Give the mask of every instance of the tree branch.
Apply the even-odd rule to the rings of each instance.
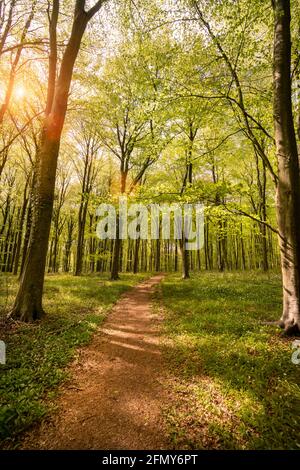
[[[98,0],[95,5],[91,8],[90,9],[87,13],[88,18],[90,19],[99,11],[102,6],[107,0]]]

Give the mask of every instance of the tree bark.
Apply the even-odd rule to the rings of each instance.
[[[180,249],[182,257],[182,279],[189,279],[190,277],[189,271],[190,261],[189,257],[190,257],[189,251],[187,250],[185,245],[187,241],[184,236],[184,234],[183,233],[183,238],[180,240],[179,241]]]
[[[300,232],[299,228],[300,214],[300,192],[299,165],[297,148],[292,109],[291,90],[291,52],[290,19],[290,0],[273,0],[275,22],[274,33],[274,119],[276,150],[278,165],[278,181],[276,197],[276,208],[278,224],[283,290],[283,310],[280,324],[288,335],[300,334],[300,291],[299,287],[300,275]]]
[[[117,214],[116,219],[116,238],[114,242],[113,256],[111,270],[111,275],[110,279],[113,280],[119,280],[119,267],[120,249],[121,241],[119,237],[119,214]]]
[[[82,38],[89,20],[100,8],[103,2],[97,2],[89,12],[84,11],[85,1],[76,0],[74,18],[70,38],[62,59],[60,73],[56,84],[51,111],[45,116],[40,143],[37,153],[37,161],[36,184],[33,207],[33,219],[29,245],[18,292],[10,315],[14,318],[27,322],[39,319],[44,315],[42,304],[45,268],[50,230],[53,207],[56,172],[61,136],[67,110],[69,92],[75,63],[80,47]]]
[[[77,244],[76,257],[75,276],[79,276],[82,274],[83,264],[84,244],[84,240],[86,221],[88,205],[87,201],[83,199],[81,203],[78,218],[78,235]]]
[[[19,264],[21,249],[22,242],[23,228],[26,212],[29,199],[27,195],[27,193],[28,183],[26,183],[24,191],[23,199],[23,203],[20,218],[18,228],[16,247],[16,252],[14,262],[13,274],[16,275],[18,274]]]
[[[140,242],[140,238],[139,238],[136,240],[135,241],[134,256],[133,271],[134,274],[138,273],[139,261],[139,254]]]
[[[64,272],[69,272],[70,270],[71,251],[73,242],[73,233],[75,225],[75,222],[72,215],[71,215],[67,223],[67,237],[65,245],[64,266]]]
[[[116,238],[114,241],[114,247],[112,256],[111,275],[110,280],[120,280],[119,274],[120,266],[120,254],[122,242],[120,238],[119,228],[120,224],[119,213],[116,213]],[[126,191],[127,178],[128,174],[128,170],[123,168],[124,162],[125,157],[123,155],[120,171],[120,191],[123,196]]]

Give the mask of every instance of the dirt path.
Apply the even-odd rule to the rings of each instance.
[[[121,298],[97,333],[89,346],[80,350],[79,360],[72,365],[72,380],[64,389],[59,400],[59,411],[49,420],[45,421],[25,438],[22,448],[27,449],[163,449],[168,447],[168,442],[164,436],[161,406],[164,401],[163,388],[160,384],[163,372],[162,358],[159,348],[159,319],[155,317],[151,311],[151,295],[155,285],[161,281],[162,276],[158,275],[135,287]]]

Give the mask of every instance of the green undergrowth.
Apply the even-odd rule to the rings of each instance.
[[[200,449],[300,449],[300,365],[293,364],[291,360],[293,339],[283,338],[277,327],[266,323],[279,319],[281,307],[281,289],[280,278],[277,274],[245,273],[200,273],[185,281],[174,275],[169,276],[163,281],[161,293],[166,316],[165,328],[168,339],[166,346],[167,359],[170,366],[170,388],[174,394],[174,403],[166,412],[171,437],[175,448]]]
[[[77,347],[88,344],[95,329],[100,325],[108,311],[124,291],[146,277],[143,275],[136,275],[124,274],[120,281],[111,282],[106,280],[107,276],[90,276],[74,277],[70,275],[50,275],[46,277],[44,301],[44,307],[47,313],[44,319],[33,324],[7,323],[4,319],[5,314],[12,303],[17,287],[16,277],[1,275],[0,280],[0,310],[2,317],[0,325],[0,340],[5,341],[7,350],[7,358],[6,365],[0,365],[0,440],[7,442],[11,438],[43,418],[49,411],[51,407],[51,400],[57,391],[57,387],[67,376],[67,366],[74,356]]]

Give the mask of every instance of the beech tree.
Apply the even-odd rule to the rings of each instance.
[[[299,162],[293,115],[291,93],[291,33],[290,28],[291,16],[289,0],[276,0],[272,2],[274,13],[274,107],[274,122],[276,149],[278,165],[278,181],[276,197],[276,202],[282,274],[283,286],[283,311],[280,323],[287,335],[300,334],[300,232],[299,228],[300,212],[300,191]]]
[[[42,301],[45,267],[53,205],[56,170],[61,136],[67,110],[69,92],[72,79],[75,62],[79,52],[82,38],[88,24],[95,14],[99,11],[105,0],[100,0],[91,8],[87,11],[85,10],[86,0],[76,0],[70,37],[62,57],[59,74],[56,80],[58,64],[57,43],[57,28],[59,16],[60,0],[53,0],[49,28],[50,44],[48,92],[44,123],[42,128],[39,147],[37,153],[34,200],[33,209],[33,220],[31,229],[30,242],[18,292],[10,316],[27,322],[41,318],[44,313]]]
[[[78,134],[74,138],[78,145],[79,151],[79,160],[75,164],[77,176],[80,182],[80,190],[81,194],[78,215],[78,229],[76,256],[75,275],[78,276],[82,274],[84,249],[84,240],[85,230],[88,213],[88,206],[92,190],[95,184],[96,179],[99,172],[99,163],[97,160],[100,146],[100,142],[95,122],[89,122],[86,120],[79,125]]]

